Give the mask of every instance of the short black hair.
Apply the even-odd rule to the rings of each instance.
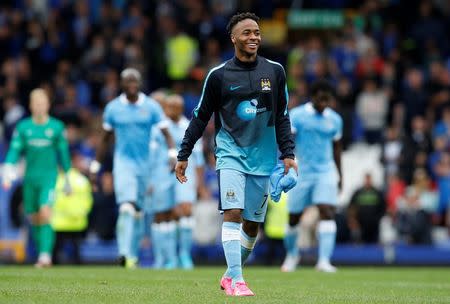
[[[244,13],[238,13],[232,16],[226,28],[229,34],[231,35],[232,31],[232,30],[237,23],[246,19],[250,19],[255,21],[257,23],[259,22],[260,18],[256,15],[254,13],[246,12]]]
[[[311,93],[311,97],[312,96],[316,95],[319,91],[326,92],[327,92],[334,96],[335,94],[335,90],[333,86],[330,82],[325,79],[319,79],[312,84],[310,89]]]

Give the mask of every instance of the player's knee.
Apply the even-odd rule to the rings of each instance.
[[[259,228],[259,224],[260,223],[251,221],[245,220],[243,222],[243,229],[246,233],[248,235],[251,237],[256,237]]]
[[[296,214],[290,214],[289,217],[289,226],[293,227],[297,225],[300,221],[300,218],[302,213],[298,213]]]
[[[241,209],[230,209],[224,211],[224,221],[227,222],[235,222],[240,223],[241,221],[241,213],[242,213]]]
[[[334,219],[335,215],[335,209],[333,206],[329,205],[321,204],[322,205],[318,205],[320,215],[320,219],[323,220],[330,220]]]

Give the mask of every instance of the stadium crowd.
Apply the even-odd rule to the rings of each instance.
[[[143,76],[145,93],[172,92],[183,96],[185,103],[185,115],[189,118],[200,97],[202,82],[209,69],[230,58],[234,52],[225,28],[228,18],[237,11],[253,11],[264,20],[284,19],[288,10],[297,6],[305,8],[346,8],[343,28],[328,31],[306,30],[298,36],[291,30],[287,33],[300,38],[294,41],[287,35],[279,45],[263,45],[260,54],[283,64],[286,68],[291,108],[303,103],[309,98],[309,85],[316,79],[327,78],[336,86],[335,107],[344,119],[344,149],[350,149],[354,143],[361,142],[381,148],[384,171],[384,185],[379,189],[373,185],[370,174],[366,175],[364,184],[344,205],[343,221],[338,221],[342,241],[373,243],[379,242],[379,222],[386,215],[392,219],[400,240],[410,243],[431,244],[433,227],[450,227],[450,41],[447,31],[450,27],[450,5],[445,1],[352,1],[348,0],[296,1],[217,1],[187,0],[183,1],[67,0],[34,1],[30,0],[12,0],[0,2],[0,92],[2,125],[0,157],[2,161],[16,123],[27,115],[28,95],[33,88],[43,87],[52,98],[52,115],[65,122],[74,167],[85,175],[98,147],[102,111],[106,104],[120,93],[119,72],[127,67],[137,68]],[[90,229],[106,239],[114,237],[114,223],[116,214],[111,174],[112,158],[111,152],[98,186],[94,188],[94,201],[89,224]],[[218,193],[214,171],[214,127],[210,123],[203,138],[204,153],[206,161],[205,180],[208,190],[201,194],[201,199],[218,198]]]

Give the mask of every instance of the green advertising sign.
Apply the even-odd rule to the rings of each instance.
[[[339,10],[291,10],[288,15],[288,24],[289,28],[294,29],[320,29],[339,28],[344,25],[344,18],[343,11]]]

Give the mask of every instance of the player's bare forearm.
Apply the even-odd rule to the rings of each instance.
[[[95,160],[91,162],[89,169],[89,179],[92,185],[93,192],[97,191],[97,175],[100,170],[101,166],[101,164],[105,158],[106,152],[110,145],[112,141],[113,136],[113,132],[104,130],[102,134],[102,136],[101,140],[99,144],[96,148],[96,153]]]
[[[339,188],[341,191],[342,187],[342,178],[341,161],[342,145],[342,141],[340,140],[333,142],[333,155],[336,166],[338,171],[339,177]]]
[[[171,135],[168,129],[169,128],[162,128],[161,131],[164,137],[169,148],[170,149],[175,149],[175,143],[172,136]]]
[[[107,131],[103,131],[102,137],[99,145],[97,146],[96,151],[96,157],[95,159],[100,163],[102,163],[105,157],[107,151],[111,143],[113,136],[113,132]]]
[[[183,183],[187,182],[187,178],[185,175],[186,170],[188,166],[188,162],[187,160],[185,161],[177,161],[175,168],[175,172],[177,180],[181,183]]]

